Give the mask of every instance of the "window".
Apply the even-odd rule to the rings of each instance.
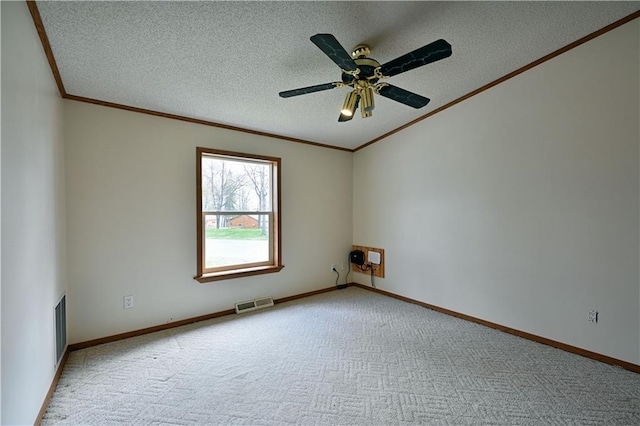
[[[268,273],[279,272],[283,267],[281,260],[280,184],[280,159],[276,158],[202,148],[198,146],[197,151],[197,276],[194,278],[200,282],[205,282]]]

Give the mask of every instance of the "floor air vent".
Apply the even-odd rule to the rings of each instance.
[[[273,299],[269,297],[261,298],[243,302],[236,303],[235,307],[236,313],[240,314],[246,312],[264,308],[269,307],[274,305]]]

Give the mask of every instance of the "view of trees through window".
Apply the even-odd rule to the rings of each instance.
[[[204,269],[222,270],[232,268],[265,265],[272,260],[271,246],[272,190],[272,166],[270,162],[240,159],[208,154],[201,157],[202,197],[202,218],[204,222]]]

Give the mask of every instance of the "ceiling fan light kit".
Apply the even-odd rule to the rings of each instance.
[[[348,93],[345,100],[341,113],[343,115],[349,117],[353,116],[356,106],[356,102],[358,98],[357,90],[355,90]]]
[[[417,109],[427,105],[430,99],[389,84],[378,81],[448,57],[452,54],[451,45],[443,39],[434,42],[399,57],[382,65],[374,59],[369,57],[371,51],[368,45],[361,44],[356,46],[350,56],[333,35],[329,34],[316,34],[309,39],[342,69],[342,81],[322,84],[280,92],[279,96],[286,98],[341,87],[349,87],[353,88],[346,96],[338,121],[343,122],[351,120],[359,105],[362,118],[371,117],[375,108],[374,93]]]
[[[373,88],[368,85],[360,90],[360,94],[362,101],[362,110],[366,112],[372,112],[375,107],[373,95]]]

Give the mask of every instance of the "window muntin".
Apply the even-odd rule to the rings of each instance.
[[[202,282],[247,275],[279,271],[282,267],[280,257],[280,222],[279,205],[280,159],[197,147],[198,227],[198,274],[195,278]]]

